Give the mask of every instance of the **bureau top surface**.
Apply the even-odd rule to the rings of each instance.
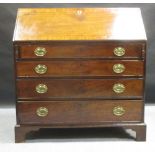
[[[27,9],[19,9],[17,15],[17,19],[15,28],[13,41],[17,42],[30,41],[61,41],[66,40],[64,41],[70,40],[74,41],[75,40],[134,40],[146,40],[146,36],[142,19],[140,9],[136,8],[37,8],[33,9],[29,8]]]

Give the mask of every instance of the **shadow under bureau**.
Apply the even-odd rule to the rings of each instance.
[[[146,126],[144,123],[144,108],[145,72],[146,37],[141,15],[140,10],[136,8],[68,8],[36,9],[19,9],[13,38],[15,66],[16,96],[16,104],[17,124],[15,128],[15,138],[16,142],[21,142],[25,140],[26,134],[32,131],[36,131],[42,128],[81,128],[114,127],[120,127],[124,129],[133,129],[136,133],[136,140],[140,141],[144,141],[146,137]]]

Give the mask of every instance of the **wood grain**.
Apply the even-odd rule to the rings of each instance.
[[[82,60],[77,61],[73,60],[69,60],[71,61],[21,61],[17,62],[17,76],[20,77],[69,77],[89,77],[94,76],[92,77],[109,76],[124,76],[122,77],[129,76],[143,76],[143,69],[144,71],[143,61],[131,60],[133,61],[125,60]],[[35,68],[38,64],[45,65],[46,65],[47,69],[47,72],[44,74],[40,74],[36,73]],[[113,70],[113,66],[116,64],[121,64],[125,66],[125,71],[121,73],[115,73]]]
[[[75,125],[82,124],[95,124],[107,122],[114,122],[112,123],[121,122],[140,122],[142,119],[143,106],[143,102],[140,100],[105,100],[103,101],[48,101],[50,102],[45,101],[31,102],[33,101],[27,102],[18,102],[17,106],[18,112],[18,120],[19,124],[34,124],[32,125],[40,124],[44,125],[45,124],[49,124],[53,125],[58,124],[77,124]],[[121,116],[115,116],[113,113],[113,108],[117,106],[122,106],[125,110],[125,114]],[[40,107],[46,107],[48,110],[48,115],[44,117],[39,117],[36,113],[36,109]]]
[[[136,133],[136,140],[143,141],[146,139],[146,126],[144,123],[144,108],[146,64],[146,36],[140,10],[136,8],[47,8],[25,8],[18,11],[13,41],[15,65],[16,99],[16,106],[17,124],[15,128],[15,136],[16,142],[24,141],[27,133],[38,130],[41,128],[71,128],[102,127],[120,127],[123,129],[133,129]],[[47,65],[47,73],[40,75],[34,72],[34,68],[39,64]],[[118,63],[125,65],[125,71],[120,74],[113,73],[113,65]],[[125,92],[118,94],[113,91],[113,85],[121,82],[125,87]],[[121,105],[125,110],[125,114],[121,116],[115,116],[113,113],[113,108]],[[40,107],[46,107],[48,110],[48,115],[45,117],[39,117],[35,111]],[[36,85],[41,84],[46,85],[48,89],[46,93],[40,94],[36,92]],[[45,48],[47,52],[44,56],[36,56],[34,52],[37,47],[41,47]],[[125,54],[119,57],[114,54],[114,48],[121,47],[125,49]]]
[[[30,80],[23,79],[19,79],[21,80],[17,80],[17,89],[18,99],[58,99],[78,99],[83,98],[87,99],[100,98],[112,98],[114,99],[122,97],[127,98],[125,97],[132,98],[139,97],[140,99],[143,95],[143,80],[139,79],[45,79],[37,79],[33,80],[29,79]],[[116,94],[113,90],[113,85],[117,83],[123,83],[126,88],[124,92],[120,94]],[[47,85],[48,89],[47,93],[42,94],[38,94],[35,89],[36,86],[41,83]]]
[[[124,59],[122,58],[143,58],[143,54],[145,46],[144,47],[145,42],[143,41],[105,41],[107,42],[101,41],[86,41],[82,42],[78,41],[70,41],[66,42],[62,41],[60,42],[52,41],[54,42],[44,44],[42,43],[37,43],[21,44],[18,49],[19,57],[16,58],[20,58],[25,59],[31,58],[40,59],[41,57],[37,57],[34,53],[34,52],[37,47],[41,47],[45,48],[47,52],[45,56],[42,57],[43,58],[101,58],[120,58],[120,57],[117,56],[113,54],[115,53],[113,52],[116,47],[123,47],[125,50],[125,56],[124,54],[121,58]]]
[[[64,40],[146,40],[146,37],[144,29],[143,22],[141,18],[141,14],[140,9],[134,8],[56,8],[50,9],[40,8],[26,9],[19,9],[18,12],[14,37],[14,41],[41,41]]]

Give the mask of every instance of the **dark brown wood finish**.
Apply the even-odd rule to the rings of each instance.
[[[144,123],[144,104],[146,47],[146,37],[140,13],[138,9],[131,9],[129,14],[127,9],[120,9],[122,12],[116,9],[90,9],[86,8],[82,9],[76,9],[20,9],[18,13],[14,38],[16,85],[16,106],[17,124],[15,128],[15,136],[16,142],[23,142],[27,133],[32,131],[36,131],[42,128],[70,128],[119,127],[123,129],[133,129],[136,133],[136,141],[146,141],[146,126]],[[36,110],[40,107],[44,107],[48,109],[48,115],[42,118],[36,114]],[[120,83],[124,85],[125,89],[123,93],[114,93],[113,88],[115,83]],[[35,67],[39,64],[47,66],[47,72],[43,74],[39,74],[35,72]],[[116,64],[123,64],[125,67],[125,71],[121,73],[115,73],[112,66]],[[36,85],[41,84],[46,85],[48,89],[46,93],[41,94],[36,92]],[[48,52],[43,56],[36,56],[34,52],[37,47],[44,47]],[[118,106],[122,107],[125,111],[124,115],[120,116],[113,115],[113,109]],[[125,50],[124,56],[115,56],[114,49],[122,46]],[[132,18],[131,13],[134,13],[135,18],[134,23],[131,28]],[[120,24],[119,19],[126,21],[123,26]],[[30,19],[33,19],[33,27],[32,24]],[[45,23],[43,28],[41,23]],[[78,12],[83,13],[78,15]],[[66,23],[66,18],[69,22]]]
[[[121,97],[125,98],[125,97],[129,98],[134,98],[139,97],[137,98],[142,98],[143,94],[143,80],[141,79],[49,79],[42,79],[28,80],[22,79],[17,81],[17,87],[18,99],[38,99],[36,98],[43,99],[49,98],[53,99],[58,98],[63,99],[67,98],[69,99],[74,98],[72,99],[86,98],[90,99],[95,98],[117,98]],[[118,83],[122,83],[125,87],[125,91],[122,93],[116,94],[113,90],[113,85]],[[48,87],[48,91],[45,93],[41,94],[37,93],[35,89],[38,84],[44,84]]]
[[[36,125],[43,124],[41,125],[48,124],[52,125],[59,124],[100,124],[104,122],[141,122],[142,120],[142,101],[132,100],[106,100],[102,101],[52,101],[48,102],[44,101],[32,102],[18,102],[18,107],[17,105],[18,111],[18,120],[19,124],[31,124],[33,125],[38,124]],[[48,110],[48,115],[44,117],[41,117],[36,114],[36,110],[40,107],[46,107]],[[113,109],[118,106],[123,106],[124,110],[125,110],[125,114],[121,116],[117,116],[113,114]]]
[[[20,77],[66,77],[64,76],[71,77],[79,77],[81,76],[86,77],[95,76],[93,77],[106,76],[143,76],[143,61],[133,60],[83,60],[75,61],[77,60],[63,61],[47,61],[43,60],[45,61],[21,61],[17,62],[17,76]],[[38,64],[45,65],[47,68],[47,70],[45,74],[40,74],[36,73],[35,68]],[[115,73],[113,69],[113,66],[116,64],[120,64],[124,65],[125,69],[124,72],[120,73]]]
[[[119,41],[111,42],[94,42],[90,41],[92,42],[85,41],[87,42],[74,41],[70,42],[53,42],[49,44],[51,45],[43,44],[37,44],[33,45],[33,44],[24,45],[20,46],[19,50],[20,54],[19,58],[34,58],[38,59],[39,57],[36,56],[34,52],[37,47],[44,47],[47,51],[46,55],[42,57],[45,58],[118,58],[113,52],[116,47],[121,47],[125,48],[126,51],[125,52],[126,54],[121,58],[139,58],[139,59],[143,57],[142,53],[143,49],[143,46],[142,46],[144,42],[131,42],[133,41],[127,42],[123,42]]]
[[[130,138],[137,140],[135,141],[146,141],[146,125],[143,123],[113,123],[115,124],[109,123],[101,123],[103,124],[98,124],[92,125],[94,124],[88,125],[90,126],[84,124],[82,125],[65,125],[16,125],[15,128],[15,142],[18,143],[25,142],[28,133],[37,132],[41,129],[45,129],[60,128],[99,128],[97,127],[104,128],[113,128],[114,131],[116,127],[122,129],[127,130],[125,129],[130,129],[136,132],[136,136]],[[51,129],[51,133],[52,135],[52,131]]]

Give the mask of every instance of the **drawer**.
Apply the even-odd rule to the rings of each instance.
[[[92,101],[42,101],[34,102],[36,101],[30,102],[18,102],[17,107],[17,119],[19,124],[42,124],[40,125],[46,124],[59,125],[63,124],[67,125],[72,124],[78,125],[82,124],[87,125],[99,124],[105,122],[122,122],[120,123],[127,122],[138,122],[142,121],[143,111],[143,101],[139,100],[97,100],[99,101],[96,100]]]
[[[106,57],[113,58],[121,57],[126,58],[139,58],[143,57],[142,51],[144,50],[143,47],[144,49],[143,43],[137,42],[88,42],[84,41],[84,42],[71,41],[69,42],[53,42],[48,45],[44,44],[20,45],[19,48],[19,58],[108,58]],[[121,49],[118,50],[118,47],[122,47]],[[124,50],[125,51],[120,50],[123,48]]]
[[[143,80],[141,79],[32,79],[18,79],[17,82],[17,95],[19,99],[65,99],[92,98],[122,98],[141,98],[143,95]]]
[[[68,76],[72,77],[77,76],[125,76],[143,76],[144,65],[143,61],[133,60],[80,60],[76,61],[71,60],[63,61],[57,61],[53,60],[55,61],[18,61],[17,64],[17,76],[20,77],[59,77]]]

